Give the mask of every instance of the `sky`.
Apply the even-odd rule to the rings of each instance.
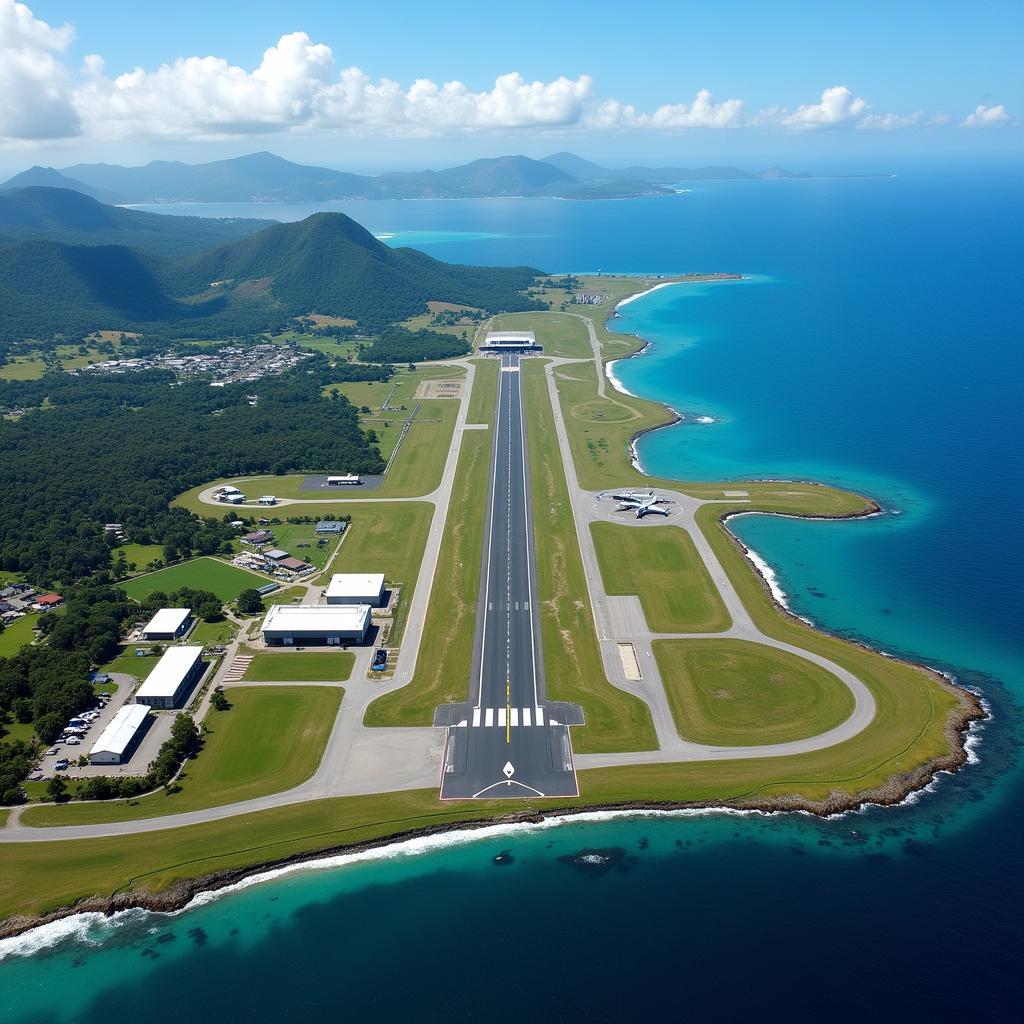
[[[919,159],[1018,160],[1024,150],[1024,3],[895,0],[831,3],[663,0],[642,6],[593,0],[585,5],[519,0],[514,4],[405,2],[177,0],[174,4],[120,0],[0,0],[0,170],[12,173],[36,163],[61,167],[88,160],[136,164],[152,159],[211,160],[267,149],[298,161],[361,171],[447,166],[482,156],[516,153],[539,157],[564,149],[613,165],[639,162],[781,164],[797,170],[887,171]]]

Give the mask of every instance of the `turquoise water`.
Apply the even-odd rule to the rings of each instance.
[[[541,201],[339,204],[380,235],[393,232],[444,259],[630,272],[741,270],[749,282],[667,288],[624,308],[618,327],[652,340],[647,353],[614,368],[624,387],[667,402],[685,415],[681,425],[643,438],[639,456],[651,472],[685,478],[784,476],[828,480],[875,495],[887,514],[868,521],[822,524],[754,516],[735,521],[736,531],[772,565],[793,609],[830,629],[929,661],[981,689],[994,710],[971,767],[906,806],[820,822],[801,816],[708,816],[590,822],[510,834],[265,882],[172,918],[136,913],[99,925],[84,921],[48,947],[0,961],[0,1010],[10,1021],[106,1020],[110,1004],[144,1006],[149,1020],[248,1021],[337,1018],[620,1020],[650,1015],[853,1020],[873,1015],[1001,1020],[1016,1015],[1019,996],[1020,853],[1022,642],[1021,334],[1013,305],[1024,199],[1019,177],[992,168],[865,181],[720,183],[671,199],[599,203]],[[607,852],[604,867],[573,864],[573,856],[593,847]]]

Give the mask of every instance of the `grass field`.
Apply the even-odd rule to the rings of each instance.
[[[121,545],[112,552],[115,559],[119,551],[123,551],[127,562],[135,565],[135,572],[140,573],[145,571],[147,565],[154,560],[163,558],[163,546],[152,544],[148,545],[127,543]]]
[[[229,620],[217,623],[208,623],[200,621],[196,624],[185,639],[185,643],[209,646],[229,643],[239,628]]]
[[[682,529],[672,526],[638,528],[608,523],[592,523],[590,527],[606,592],[612,595],[639,595],[649,627],[655,632],[714,632],[729,629],[731,619],[714,584],[689,535]]]
[[[494,318],[490,330],[535,331],[537,342],[543,345],[544,355],[571,358],[588,358],[593,354],[584,321],[567,313],[560,312],[504,314]]]
[[[314,523],[292,524],[283,522],[269,527],[274,535],[273,546],[288,551],[290,555],[307,562],[322,570],[336,547],[338,540],[338,536],[328,536],[326,545],[319,546]],[[262,585],[257,581],[257,586]]]
[[[156,656],[151,655],[138,657],[134,655],[135,646],[129,646],[125,652],[102,666],[99,670],[106,673],[124,673],[132,676],[141,681],[145,680],[160,659]],[[108,685],[100,688],[113,692]],[[148,644],[144,644],[139,649],[148,648]]]
[[[264,581],[261,577],[210,557],[201,557],[126,581],[121,585],[130,598],[143,599],[155,591],[170,593],[182,587],[187,587],[212,591],[224,602],[234,599],[244,589],[260,586]]]
[[[678,731],[685,740],[715,745],[753,745],[786,742],[820,734],[842,723],[853,712],[853,696],[842,682],[821,667],[787,652],[742,640],[711,639],[654,641],[653,648]]]
[[[491,423],[494,415],[499,367],[499,361],[492,357],[474,360],[475,369],[474,384],[467,410],[467,423]]]
[[[257,682],[338,682],[349,680],[355,659],[350,652],[305,652],[290,651],[278,653],[256,653],[243,677],[244,681]]]
[[[421,502],[405,502],[393,504],[376,504],[357,507],[352,513],[352,519],[338,555],[327,574],[319,582],[326,583],[332,573],[384,573],[387,587],[402,587],[402,594],[395,612],[389,642],[393,645],[400,640],[413,588],[418,576],[434,510],[432,504]]]
[[[97,803],[72,803],[26,809],[22,821],[34,826],[124,821],[215,806],[292,788],[311,776],[318,766],[343,697],[343,689],[330,687],[233,687],[227,692],[231,707],[226,711],[211,711],[204,721],[204,747],[183,772],[180,791],[169,795],[162,792],[134,800]]]
[[[464,436],[432,592],[413,680],[407,685],[372,702],[363,721],[369,726],[430,725],[437,704],[464,699],[468,693],[485,520],[485,504],[478,497],[487,493],[492,439],[490,431],[469,431]],[[497,372],[476,376],[472,400],[482,406],[489,399],[492,409],[496,399]],[[478,398],[477,388],[485,394]]]
[[[10,657],[17,653],[20,648],[34,639],[34,627],[40,616],[33,613],[29,613],[8,625],[0,634],[0,657]]]
[[[535,360],[525,362],[521,374],[528,429],[527,435],[531,480],[537,572],[545,671],[548,695],[552,699],[574,701],[583,706],[587,725],[573,730],[573,746],[581,752],[598,752],[657,749],[657,744],[649,709],[642,701],[612,686],[605,677],[587,593],[587,588],[543,370],[543,365]]]

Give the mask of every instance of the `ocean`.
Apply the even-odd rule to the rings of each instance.
[[[882,517],[843,524],[745,516],[734,528],[772,569],[791,609],[826,628],[939,667],[981,691],[993,716],[973,737],[971,764],[898,808],[872,809],[824,821],[801,815],[710,814],[612,817],[451,837],[261,881],[169,917],[133,911],[108,922],[80,917],[0,946],[0,1010],[5,1020],[92,1022],[135,1007],[151,1021],[272,1021],[327,1015],[332,1019],[520,1020],[524,1018],[613,1021],[647,1016],[858,1020],[864,1017],[1001,1020],[1019,1013],[1020,979],[1022,738],[1024,578],[1020,323],[1016,302],[1024,192],[1019,174],[1003,168],[926,168],[894,178],[710,183],[671,198],[588,203],[535,200],[334,204],[389,241],[461,263],[532,264],[550,270],[663,273],[718,270],[743,272],[744,282],[668,287],[624,307],[615,327],[652,342],[642,355],[613,366],[623,388],[670,404],[684,419],[641,440],[638,458],[651,473],[690,479],[773,477],[826,480],[872,494],[886,510]],[[298,219],[312,208],[233,204],[225,208],[159,207],[163,211]]]

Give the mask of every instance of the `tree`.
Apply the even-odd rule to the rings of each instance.
[[[240,593],[236,601],[238,611],[243,614],[259,614],[264,608],[261,596],[255,588],[248,588]]]
[[[223,687],[217,686],[214,690],[211,699],[211,706],[218,711],[224,711],[229,710],[232,706],[225,693]]]
[[[53,802],[61,802],[66,796],[68,789],[68,784],[62,776],[55,776],[48,781],[46,789],[48,795]]]

